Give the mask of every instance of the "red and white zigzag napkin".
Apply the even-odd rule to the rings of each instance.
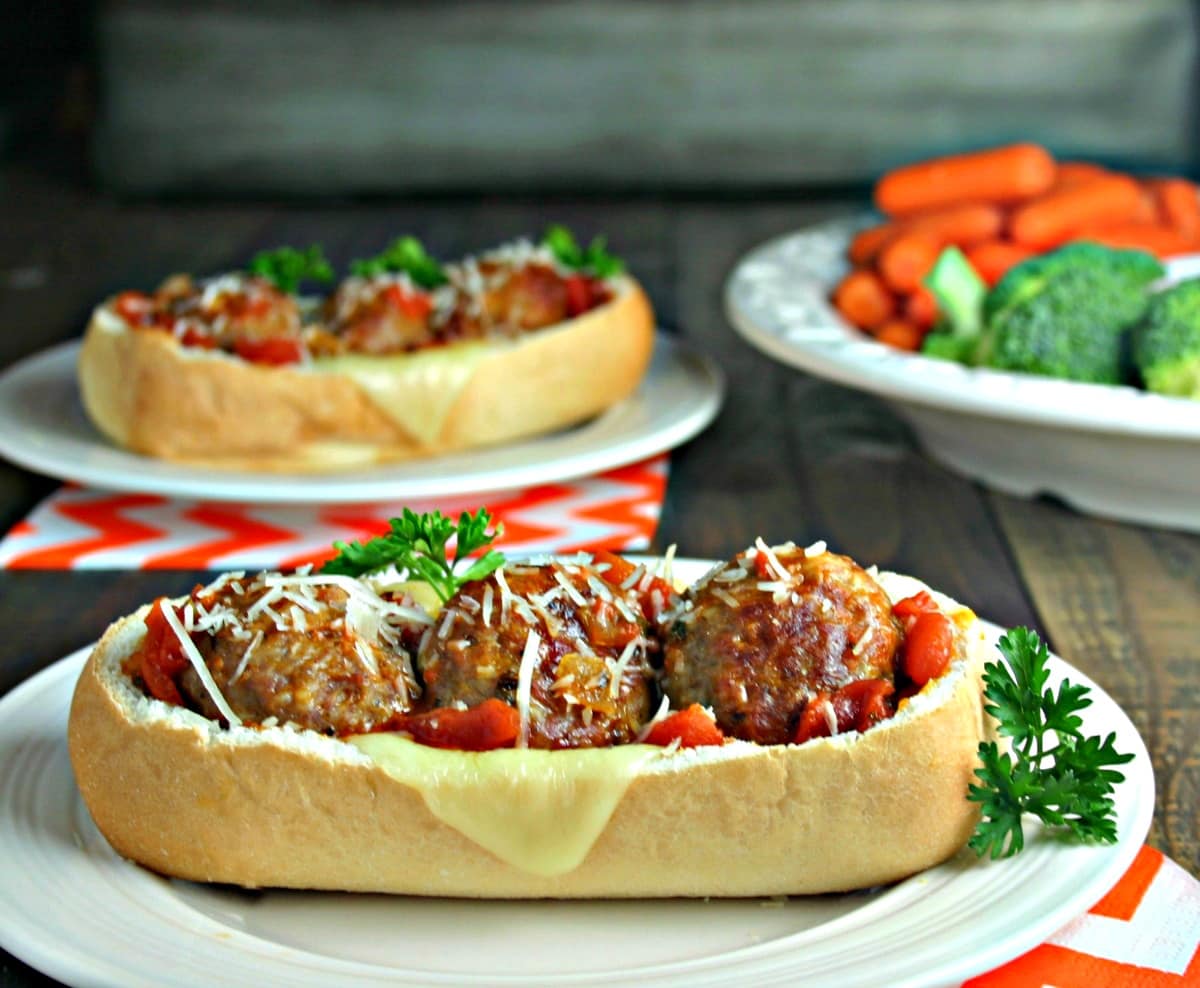
[[[1069,923],[1044,944],[993,971],[967,981],[962,988],[1182,988],[1200,985],[1200,882],[1160,852],[1146,845],[1117,885],[1086,914]]]
[[[485,505],[504,525],[503,550],[510,555],[606,548],[632,550],[647,548],[657,526],[668,474],[668,456],[662,456],[578,480],[497,493],[400,502],[350,505],[261,505],[171,499],[156,495],[116,493],[67,486],[54,492],[0,542],[0,569],[246,569],[287,568],[328,558],[333,541],[364,540],[387,530],[388,520],[407,506],[419,512],[437,509],[450,516]]]

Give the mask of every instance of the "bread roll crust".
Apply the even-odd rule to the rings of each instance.
[[[745,743],[656,754],[638,770],[582,864],[565,874],[544,878],[501,861],[431,813],[419,791],[393,778],[352,745],[314,734],[277,728],[225,730],[193,713],[144,697],[120,671],[120,663],[144,635],[143,609],[111,626],[87,662],[75,692],[69,723],[70,754],[80,789],[98,827],[118,853],[161,873],[186,879],[242,885],[470,897],[529,898],[751,896],[839,891],[893,882],[945,860],[962,848],[977,822],[977,808],[966,799],[979,741],[988,734],[980,692],[984,641],[976,625],[968,629],[965,656],[896,715],[867,732],[785,746],[762,747]],[[895,600],[917,584],[883,574]],[[494,797],[485,781],[477,797],[483,812]]]
[[[419,438],[382,410],[352,378],[344,374],[253,364],[228,355],[181,346],[170,334],[117,327],[118,317],[101,306],[90,320],[79,358],[78,373],[84,407],[98,429],[117,444],[151,456],[217,469],[316,472],[422,457],[536,435],[583,421],[632,394],[646,371],[653,349],[654,317],[648,300],[636,280],[621,278],[611,302],[560,325],[526,333],[516,341],[493,340],[472,368],[435,437]],[[412,361],[389,359],[401,388],[412,383],[415,401],[421,395]]]

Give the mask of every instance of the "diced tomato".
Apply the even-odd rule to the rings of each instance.
[[[832,733],[831,721],[836,722],[836,714],[833,710],[830,695],[826,693],[820,693],[810,699],[804,709],[792,739],[792,743],[801,744],[814,738],[828,736]]]
[[[595,646],[623,648],[629,642],[641,636],[643,630],[638,624],[626,620],[612,602],[597,598],[592,605],[591,610],[592,619],[588,624],[588,638]]]
[[[151,311],[154,305],[153,300],[149,295],[136,291],[127,291],[119,293],[113,302],[113,308],[120,317],[132,326],[142,325],[146,317]]]
[[[433,747],[471,751],[482,751],[513,747],[519,734],[519,715],[517,710],[500,700],[492,698],[470,709],[439,708],[422,714],[407,715],[399,719],[395,727],[408,733],[419,743]]]
[[[814,738],[830,736],[835,723],[839,734],[853,730],[864,731],[880,721],[890,718],[893,712],[886,701],[894,692],[893,683],[880,679],[853,680],[832,694],[821,692],[811,699],[805,707],[792,740],[797,745]]]
[[[644,618],[650,621],[656,620],[661,610],[665,610],[673,594],[673,588],[660,577],[655,576],[650,579],[645,591],[636,591],[639,595]],[[593,554],[594,562],[601,565],[608,564],[606,569],[601,573],[602,578],[612,586],[619,588],[632,574],[636,568],[630,561],[606,550],[599,550]]]
[[[416,321],[423,321],[427,319],[433,307],[432,299],[424,293],[406,293],[398,284],[391,284],[385,290],[384,295],[389,303],[407,317]]]
[[[698,704],[693,704],[683,710],[671,714],[652,727],[643,743],[665,747],[678,739],[681,747],[688,748],[705,746],[722,745],[726,739],[720,728],[706,710]]]
[[[235,353],[241,358],[250,362],[272,365],[284,365],[298,362],[302,359],[304,351],[300,340],[287,337],[268,337],[263,339],[238,339],[234,345]]]
[[[881,679],[866,679],[852,682],[839,689],[832,700],[841,725],[844,713],[849,724],[852,724],[855,730],[864,731],[875,724],[891,717],[892,712],[886,701],[894,692],[894,687],[891,682]]]
[[[754,567],[755,573],[758,579],[763,581],[774,580],[778,578],[771,568],[766,553],[759,551],[754,558]]]
[[[903,647],[903,662],[905,674],[916,684],[923,685],[945,673],[954,652],[954,628],[950,619],[938,611],[930,611],[918,615],[906,634]]]
[[[938,611],[938,606],[929,592],[923,590],[914,595],[899,601],[892,606],[893,614],[907,623],[907,618],[914,618],[921,614]]]
[[[139,664],[136,668],[151,695],[157,699],[176,705],[182,705],[183,701],[176,681],[178,677],[189,664],[182,647],[175,633],[168,623],[162,608],[171,606],[167,598],[159,598],[152,605],[146,619],[147,633],[137,653]]]
[[[585,275],[575,274],[566,278],[565,283],[568,314],[573,318],[586,312],[592,307],[593,293],[592,286],[589,279]]]
[[[179,337],[179,341],[183,346],[207,349],[214,349],[218,346],[216,339],[210,334],[189,323]]]

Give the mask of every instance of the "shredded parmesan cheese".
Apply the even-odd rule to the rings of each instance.
[[[777,576],[779,580],[786,583],[791,581],[792,576],[780,562],[772,549],[768,547],[760,536],[756,539],[755,546],[758,551],[763,554],[767,561],[768,568]]]
[[[636,638],[627,643],[619,657],[611,668],[608,689],[609,697],[614,699],[618,697],[622,680],[629,664],[638,651],[642,644],[642,639]]]
[[[669,697],[664,694],[657,710],[650,720],[646,722],[636,736],[635,743],[642,743],[648,737],[654,726],[663,720],[669,715],[670,709],[670,702]]]
[[[517,704],[519,716],[519,733],[516,743],[517,748],[526,748],[528,744],[530,717],[532,678],[540,647],[540,638],[532,628],[528,633],[518,672]]]
[[[824,706],[825,717],[830,730],[830,736],[837,736],[839,732],[837,718],[836,714],[831,703],[826,703]]]
[[[262,642],[263,636],[261,631],[257,631],[246,648],[241,658],[233,676],[230,681],[231,685],[237,682],[243,674],[247,666],[252,654],[257,647]]]
[[[177,638],[185,654],[214,704],[228,723],[232,726],[241,726],[242,722],[224,698],[194,643],[182,625],[172,606],[165,602],[160,605],[161,612]]]

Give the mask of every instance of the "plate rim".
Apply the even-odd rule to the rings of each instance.
[[[472,471],[440,474],[429,468],[441,458],[411,460],[341,473],[302,474],[227,472],[176,464],[119,449],[96,432],[90,442],[119,460],[108,466],[81,468],[37,447],[24,433],[19,422],[0,423],[0,457],[32,472],[95,489],[210,501],[266,504],[355,504],[493,492],[572,480],[625,466],[674,449],[703,432],[720,415],[728,390],[727,376],[710,354],[662,328],[656,330],[651,367],[633,395],[575,429],[603,428],[604,420],[637,400],[648,401],[657,362],[663,361],[663,372],[681,372],[694,396],[694,404],[666,421],[636,428],[615,443],[598,439],[595,445],[546,457],[529,456],[524,464],[481,467]],[[27,355],[0,373],[0,397],[24,377],[49,365],[57,372],[59,363],[72,365],[81,345],[78,339],[61,342]],[[456,459],[534,450],[571,434],[568,430],[473,451],[446,454]]]
[[[1127,799],[1122,808],[1129,816],[1124,840],[1115,845],[1095,847],[1095,853],[1106,855],[1084,883],[1070,888],[1055,907],[1039,913],[1018,931],[988,945],[978,945],[954,959],[948,952],[932,975],[941,980],[967,977],[995,967],[1041,943],[1070,920],[1083,913],[1115,883],[1141,849],[1155,812],[1155,779],[1148,751],[1132,720],[1110,695],[1086,673],[1052,653],[1052,679],[1064,674],[1093,688],[1093,697],[1109,708],[1104,717],[1115,717],[1134,744],[1139,773],[1127,775]],[[85,975],[94,980],[98,959],[75,944],[68,958],[58,942],[20,940],[11,923],[0,925],[0,945],[35,969],[72,984]],[[41,692],[72,689],[76,667],[80,667],[92,647],[88,645],[56,661],[0,697],[0,719]],[[357,977],[373,971],[372,981],[410,983],[414,972],[395,971],[383,965],[341,959],[291,948],[246,933],[263,946],[263,956],[291,953],[313,966],[314,974],[342,969]],[[645,983],[677,984],[670,969],[689,963],[677,962],[614,972],[586,972],[568,982],[573,984],[616,983],[625,977],[644,978]],[[474,977],[430,972],[422,973],[428,982],[453,985],[557,983],[557,979],[542,975],[482,980]],[[761,958],[788,955],[788,939],[821,927],[819,925],[756,947],[736,949],[725,954],[753,951]],[[100,961],[119,975],[111,984],[129,983],[130,969],[113,967],[110,957]],[[927,975],[912,975],[893,982],[909,988],[930,983]],[[701,568],[711,565],[710,560],[676,559],[676,566]],[[997,625],[981,621],[990,636],[1003,630]],[[0,899],[0,920],[5,919],[6,905]],[[56,742],[65,749],[65,734],[59,734]],[[703,971],[677,971],[684,978]],[[118,859],[121,869],[138,867]],[[26,914],[25,926],[38,927]],[[239,949],[237,936],[226,942]],[[64,782],[73,789],[73,778]],[[920,881],[920,874],[906,882]],[[70,798],[79,801],[77,790]]]
[[[744,340],[776,360],[835,382],[896,401],[994,419],[1036,424],[1083,432],[1142,436],[1168,440],[1200,440],[1200,401],[1154,394],[1126,385],[1109,385],[1067,381],[988,368],[967,366],[899,350],[873,340],[841,319],[827,302],[825,295],[834,285],[803,284],[796,288],[796,296],[818,301],[828,309],[828,334],[808,340],[787,339],[779,327],[769,329],[739,298],[753,280],[746,275],[756,265],[770,262],[778,253],[815,236],[847,237],[867,219],[861,214],[820,222],[772,237],[741,254],[726,279],[722,295],[726,318]],[[992,390],[1005,389],[1007,393],[993,394]]]

